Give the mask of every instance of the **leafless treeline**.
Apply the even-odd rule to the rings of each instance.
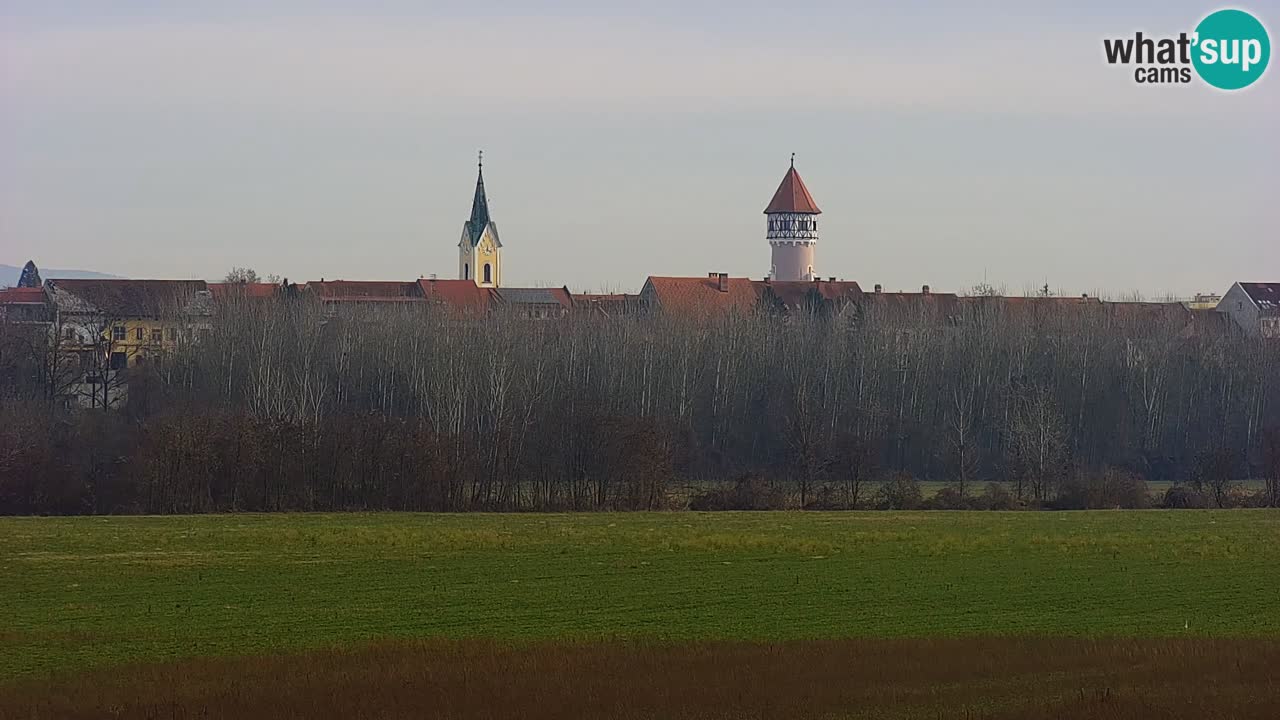
[[[898,492],[917,478],[949,482],[945,499],[958,507],[997,481],[1017,503],[1106,506],[1142,479],[1192,483],[1175,503],[1230,502],[1230,480],[1271,478],[1263,501],[1274,503],[1280,463],[1280,383],[1277,345],[1228,333],[1189,333],[1185,323],[1091,309],[1007,314],[996,304],[947,321],[911,310],[780,317],[763,313],[697,323],[659,316],[530,320],[500,313],[480,320],[397,306],[345,309],[334,317],[318,304],[300,301],[223,305],[204,340],[131,373],[128,406],[119,413],[55,411],[38,368],[41,353],[28,360],[10,328],[0,358],[4,386],[0,451],[0,512],[218,511],[232,509],[634,509],[679,506],[689,498],[680,488],[714,488],[718,481],[752,479],[792,505],[842,507],[903,504]]]

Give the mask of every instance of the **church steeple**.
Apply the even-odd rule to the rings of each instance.
[[[471,241],[473,245],[478,243],[485,228],[491,223],[483,175],[483,152],[481,149],[478,160],[478,174],[470,218],[468,222],[468,228]]]
[[[481,287],[498,287],[500,282],[500,250],[501,246],[496,225],[491,218],[483,176],[483,150],[478,158],[478,172],[470,217],[464,224],[463,232],[459,242],[459,279],[474,280]]]

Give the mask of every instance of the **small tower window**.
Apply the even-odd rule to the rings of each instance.
[[[484,276],[483,282],[486,284],[492,284],[492,268],[490,263],[486,263],[483,270]]]
[[[470,279],[469,270],[469,263],[464,263],[464,280]]]

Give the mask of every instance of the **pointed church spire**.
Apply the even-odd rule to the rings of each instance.
[[[479,151],[477,162],[477,178],[470,218],[466,221],[458,244],[459,252],[458,278],[464,280],[472,280],[481,287],[499,288],[502,274],[501,265],[501,253],[502,243],[498,235],[498,229],[490,214],[483,176],[483,151]]]
[[[483,177],[483,150],[478,153],[478,175],[471,214],[468,226],[470,237],[472,244],[478,243],[482,234],[491,221]]]

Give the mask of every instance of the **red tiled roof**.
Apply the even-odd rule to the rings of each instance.
[[[486,312],[495,301],[493,289],[479,287],[473,280],[431,279],[419,279],[417,284],[422,295],[428,300],[442,303],[453,309],[466,312]]]
[[[5,288],[0,290],[0,304],[44,303],[46,299],[43,288]]]
[[[566,287],[518,288],[504,287],[496,289],[495,294],[502,303],[510,305],[557,305],[564,309],[571,309],[573,305],[572,298]]]
[[[607,316],[615,316],[635,312],[639,307],[640,295],[630,294],[604,294],[582,293],[571,296],[575,311],[595,312]]]
[[[281,286],[272,283],[237,283],[208,283],[208,288],[215,300],[222,300],[230,298],[267,299],[274,297]]]
[[[869,292],[864,294],[861,303],[870,314],[883,316],[895,314],[899,315],[912,314],[926,314],[935,320],[955,316],[960,306],[960,299],[952,292]]]
[[[1172,318],[1183,321],[1193,312],[1180,302],[1169,302],[1121,301],[1119,302],[1108,302],[1103,305],[1113,316],[1120,318],[1144,320],[1151,320],[1161,318]]]
[[[860,301],[864,294],[857,282],[845,281],[815,280],[817,281],[758,281],[762,285],[761,292],[769,293],[789,309],[799,309],[812,298],[835,303]]]
[[[647,293],[664,312],[693,317],[705,317],[735,311],[745,313],[751,311],[758,301],[759,292],[754,281],[744,278],[726,278],[726,291],[719,290],[719,277],[658,277],[650,276],[641,297]]]
[[[636,299],[640,296],[631,294],[590,293],[577,293],[572,295],[575,303],[579,302],[584,303],[617,303],[637,300]]]
[[[1183,337],[1221,337],[1226,335],[1233,329],[1233,323],[1229,315],[1212,309],[1190,310],[1189,321],[1180,334]]]
[[[63,301],[56,299],[63,293],[75,297],[70,303],[80,310],[93,311],[130,317],[147,316],[170,311],[177,307],[190,309],[189,304],[201,293],[207,292],[207,283],[202,280],[144,280],[122,279],[52,279],[47,282],[59,305],[63,306]]]
[[[785,175],[770,203],[764,211],[765,214],[786,213],[821,214],[819,209],[793,165]]]
[[[394,301],[421,297],[417,287],[414,282],[380,281],[347,281],[343,280],[323,281],[305,283],[305,291],[327,300]]]
[[[1103,305],[1097,297],[1078,296],[968,296],[957,299],[960,306],[974,312],[997,313],[1006,318],[1032,318],[1075,310],[1098,309]]]

